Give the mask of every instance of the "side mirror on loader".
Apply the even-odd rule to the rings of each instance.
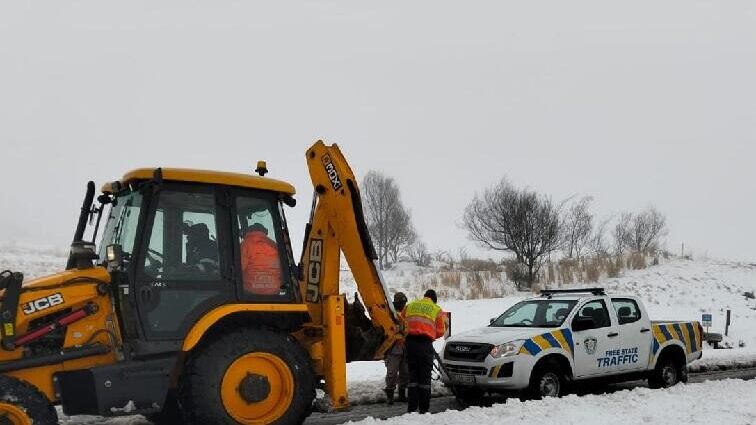
[[[121,245],[115,244],[106,246],[106,266],[109,271],[117,270],[121,270],[124,265],[123,250]]]

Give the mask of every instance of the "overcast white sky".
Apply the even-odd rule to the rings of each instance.
[[[463,245],[480,254],[458,226],[464,208],[475,192],[507,176],[513,181],[561,199],[576,194],[593,194],[598,215],[642,208],[652,203],[669,216],[668,247],[677,251],[682,241],[698,254],[756,261],[756,202],[754,158],[756,151],[756,3],[749,1],[498,1],[461,1],[369,2],[347,1],[269,2],[240,1],[122,2],[98,1],[7,1],[0,4],[0,239],[65,247],[71,240],[86,180],[111,181],[128,169],[144,166],[177,166],[251,172],[258,158],[268,160],[271,176],[291,181],[298,188],[300,204],[289,217],[295,239],[299,239],[308,212],[311,188],[304,159],[305,149],[317,138],[339,144],[359,176],[374,168],[397,178],[421,236],[431,248],[457,249]]]

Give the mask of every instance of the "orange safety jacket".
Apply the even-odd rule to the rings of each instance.
[[[246,233],[241,244],[241,266],[245,291],[252,294],[261,295],[276,295],[280,292],[282,283],[281,276],[280,258],[276,244],[262,231],[254,230]]]
[[[445,315],[442,309],[429,298],[426,297],[409,303],[402,312],[402,318],[406,321],[407,335],[425,336],[432,340],[442,337],[445,333]]]

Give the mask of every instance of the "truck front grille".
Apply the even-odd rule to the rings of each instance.
[[[445,363],[444,366],[447,372],[452,373],[474,375],[487,375],[488,370],[484,367],[480,367],[459,365],[454,365]]]
[[[458,342],[451,342],[446,344],[444,352],[444,359],[454,361],[479,362],[483,362],[494,346],[490,344]]]

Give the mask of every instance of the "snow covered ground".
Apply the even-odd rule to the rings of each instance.
[[[715,423],[734,425],[756,424],[756,405],[751,401],[756,400],[756,381],[724,380],[677,386],[663,390],[654,390],[639,388],[604,395],[570,396],[559,399],[521,402],[516,399],[509,399],[506,403],[484,408],[475,407],[460,411],[448,411],[430,416],[415,414],[407,414],[385,420],[370,418],[349,424],[362,424],[401,425],[433,422],[434,425],[477,424],[567,424],[584,425],[629,424],[694,424],[709,425]]]
[[[692,370],[716,369],[730,365],[756,365],[756,301],[742,296],[745,291],[756,291],[756,264],[749,264],[710,260],[675,260],[642,270],[626,271],[618,278],[606,278],[591,286],[603,286],[613,293],[627,293],[640,296],[645,302],[652,319],[700,320],[703,312],[713,313],[713,332],[724,332],[725,313],[728,308],[732,311],[732,322],[729,341],[736,348],[718,351],[706,346],[703,358],[690,366]],[[442,298],[439,303],[453,314],[452,333],[487,325],[490,318],[497,316],[512,304],[533,294],[517,293],[502,274],[492,273],[483,284],[484,290],[504,296],[498,298],[465,300]],[[8,268],[23,271],[29,279],[59,270],[65,265],[66,250],[40,249],[32,247],[0,245],[0,269]],[[382,362],[359,362],[348,365],[348,379],[351,403],[362,403],[381,400],[385,369]],[[444,279],[444,272],[430,268],[420,268],[407,264],[402,264],[384,274],[391,293],[401,290],[416,295]],[[355,284],[348,272],[342,274],[342,286],[348,295],[354,292]],[[455,296],[465,295],[468,276],[462,275],[460,287],[446,294]],[[434,393],[447,393],[444,388],[435,382]],[[674,389],[668,394],[689,394],[682,389]],[[645,389],[631,392],[642,399]],[[527,403],[520,406],[515,403],[518,409],[529,408]],[[437,342],[437,350],[441,349],[443,342]],[[108,424],[127,423],[108,421]],[[457,423],[456,419],[443,423]],[[99,423],[94,418],[89,423]]]

